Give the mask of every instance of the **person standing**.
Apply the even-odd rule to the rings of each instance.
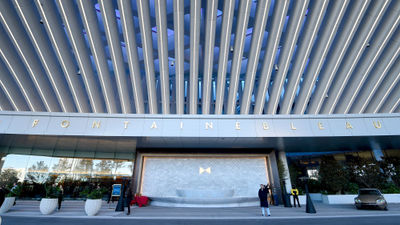
[[[18,187],[17,183],[13,183],[13,186],[10,190],[10,192],[14,192]],[[16,204],[16,199],[13,204],[14,207]]]
[[[291,193],[293,197],[294,207],[296,207],[296,201],[297,199],[298,207],[301,207],[299,201],[299,197],[298,199],[299,192],[298,190],[294,185],[292,189],[291,188]]]
[[[130,215],[130,205],[133,198],[132,192],[132,188],[130,187],[129,187],[127,192],[126,195],[126,201],[128,209],[127,215]]]
[[[5,199],[6,192],[5,191],[2,186],[1,188],[0,186],[0,207],[2,205]]]
[[[58,199],[58,206],[57,211],[58,211],[60,210],[63,199],[63,195],[64,191],[63,187],[60,183],[58,191],[58,197],[57,195]]]
[[[265,208],[268,216],[270,216],[270,211],[268,205],[268,189],[265,185],[261,184],[260,183],[260,188],[258,194],[260,201],[260,205],[262,212],[262,216],[265,216]]]

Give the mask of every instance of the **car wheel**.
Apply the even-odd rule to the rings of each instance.
[[[382,210],[388,211],[388,208],[386,207]]]

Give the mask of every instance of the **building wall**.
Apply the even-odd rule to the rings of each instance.
[[[204,156],[198,157],[145,157],[143,171],[141,189],[141,193],[148,196],[168,197],[173,196],[178,196],[180,191],[194,195],[201,192],[210,194],[215,193],[227,193],[233,191],[233,196],[238,197],[256,197],[259,189],[259,184],[268,184],[267,165],[266,157],[251,157],[247,156],[237,157],[231,157],[228,155],[221,157]],[[218,196],[221,197],[232,197],[230,196]],[[197,196],[201,198],[207,196]]]

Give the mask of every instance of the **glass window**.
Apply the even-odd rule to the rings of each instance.
[[[131,179],[134,162],[125,160],[101,159],[73,158],[50,157],[23,155],[8,155],[2,159],[5,159],[1,171],[3,172],[8,169],[15,170],[19,180],[23,186],[21,197],[27,199],[38,199],[44,196],[45,192],[45,185],[54,184],[62,185],[64,190],[64,198],[69,199],[80,199],[84,197],[81,192],[87,189],[91,189],[99,187],[103,188],[109,192],[113,184],[122,183],[122,179]]]
[[[51,157],[37,156],[30,156],[29,163],[28,161],[27,167],[27,171],[25,176],[25,180],[31,183],[45,183],[48,177],[49,168],[51,164]]]

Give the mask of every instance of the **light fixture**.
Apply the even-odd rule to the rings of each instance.
[[[279,69],[278,65],[276,63],[274,66],[275,71],[278,71]]]
[[[170,64],[172,66],[174,66],[174,61],[171,61]]]
[[[40,18],[40,23],[43,24],[43,20],[41,19]]]
[[[230,49],[231,52],[235,51],[234,50],[233,46],[231,46]]]

